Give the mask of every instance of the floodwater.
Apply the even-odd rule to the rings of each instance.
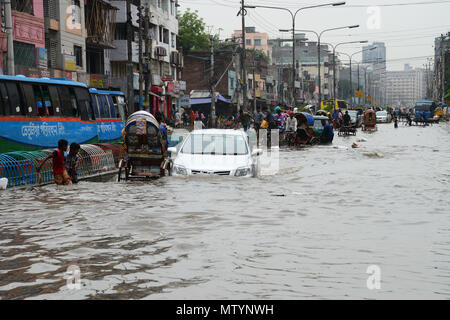
[[[334,147],[320,146],[302,149],[281,148],[278,174],[251,179],[212,177],[175,178],[169,177],[147,183],[139,182],[117,183],[115,177],[108,182],[81,182],[78,186],[66,187],[49,186],[0,191],[0,299],[419,299],[450,299],[450,221],[449,217],[450,181],[450,124],[442,124],[429,127],[405,127],[393,128],[393,124],[381,124],[377,133],[370,134],[359,131],[356,137],[335,137]],[[367,279],[376,276],[380,281],[380,289],[368,290]],[[67,271],[70,266],[80,269],[80,282],[71,279]],[[362,137],[366,138],[359,149],[351,149],[351,144]],[[366,272],[371,265],[381,271],[372,276]]]

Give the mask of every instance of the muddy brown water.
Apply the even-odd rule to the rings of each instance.
[[[359,132],[356,137],[336,137],[332,147],[323,146],[301,149],[281,148],[279,173],[252,179],[214,177],[166,178],[150,182],[117,183],[115,177],[107,182],[84,182],[72,187],[47,186],[0,191],[0,299],[391,299],[448,299],[450,295],[450,221],[449,217],[450,183],[450,125],[442,124],[429,127],[405,127],[393,128],[393,124],[382,124],[374,134]],[[381,289],[368,290],[366,269],[373,265],[379,266]],[[67,285],[69,265],[80,269],[80,288],[74,288]],[[352,143],[363,137],[368,140],[358,149],[351,148]]]

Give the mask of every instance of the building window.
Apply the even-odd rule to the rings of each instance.
[[[127,40],[127,29],[126,24],[117,24],[115,30],[115,40]]]
[[[170,1],[170,12],[173,17],[175,10],[175,3],[174,1]]]
[[[74,46],[74,53],[76,60],[76,65],[80,67],[82,67],[82,47],[78,46]]]
[[[170,34],[168,29],[163,29],[163,43],[168,44],[169,44],[170,39],[169,38],[169,34]]]
[[[14,49],[14,56],[15,64],[17,65],[29,67],[35,67],[35,46],[33,45],[17,41],[13,41]]]
[[[261,39],[254,39],[254,45],[257,46],[261,46]]]
[[[11,3],[11,9],[17,11],[27,13],[33,15],[33,1],[31,0],[12,0]]]
[[[246,39],[246,45],[251,45],[251,39]]]
[[[80,0],[71,0],[72,10],[72,22],[75,23],[81,23],[81,13]]]
[[[175,44],[176,36],[174,33],[171,33],[171,47],[174,48],[175,48]]]

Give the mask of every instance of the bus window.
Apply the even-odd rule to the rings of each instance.
[[[65,116],[72,116],[72,108],[71,104],[69,88],[64,86],[58,86],[57,88],[59,93],[59,97],[61,102],[61,109],[62,107],[61,113]]]
[[[3,98],[2,90],[0,90],[0,116],[6,114],[5,110],[5,106]],[[4,84],[0,83],[0,87],[1,86]]]
[[[110,112],[111,118],[119,118],[119,116],[117,112],[117,107],[114,103],[112,98],[111,95],[108,95],[106,96],[109,103],[110,108]]]
[[[48,86],[51,102],[52,100],[53,106],[53,110],[55,115],[58,115],[62,113],[61,107],[61,103],[59,99],[57,88],[58,87],[50,85]]]
[[[79,117],[80,116],[80,112],[77,101],[76,96],[74,90],[74,88],[70,87],[69,90],[70,94],[71,108],[71,116],[75,117]]]
[[[48,114],[47,108],[45,106],[42,98],[42,94],[39,85],[33,85],[33,89],[36,107],[38,116],[47,116]]]
[[[91,94],[92,105],[93,107],[95,118],[95,119],[99,119],[100,117],[99,111],[99,107],[97,101],[97,95],[95,94]]]
[[[36,115],[35,102],[35,97],[33,89],[33,86],[30,84],[22,84],[22,87],[24,92],[24,96],[26,101],[25,106],[27,110],[28,114]]]
[[[43,102],[45,107],[47,111],[47,115],[53,116],[54,114],[54,107],[50,98],[50,96],[49,89],[47,85],[43,85],[41,86],[42,98]]]
[[[98,95],[99,100],[101,117],[104,119],[106,119],[110,118],[110,113],[109,106],[105,97],[105,95]]]
[[[89,92],[86,88],[82,88],[76,87],[74,89],[81,117],[82,120],[86,121],[95,119],[92,113],[92,111],[93,111],[91,106]]]
[[[126,106],[124,97],[121,96],[117,96],[117,103],[120,116],[120,117],[125,123],[126,119]]]
[[[21,95],[20,95],[17,84],[16,82],[9,81],[5,83],[7,89],[10,102],[10,115],[25,115],[25,111],[22,107]]]
[[[9,115],[9,99],[8,94],[6,88],[6,86],[4,82],[0,82],[0,115]]]

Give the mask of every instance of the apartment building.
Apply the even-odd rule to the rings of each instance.
[[[404,71],[388,71],[386,74],[386,99],[389,104],[397,106],[409,106],[414,105],[415,102],[424,99],[426,95],[426,81],[425,70],[418,68],[412,69],[406,64]]]
[[[267,33],[263,33],[257,32],[255,27],[245,27],[245,35],[246,47],[249,49],[253,48],[254,49],[263,51],[268,56],[270,56],[269,45],[269,37]],[[242,38],[242,30],[235,30],[232,36],[234,38]]]
[[[15,74],[22,74],[28,76],[39,77],[41,68],[45,68],[47,64],[47,56],[45,42],[44,17],[44,9],[42,0],[12,0],[11,3],[14,50]],[[0,37],[0,68],[2,73],[6,73],[7,49],[7,40],[5,26],[5,12],[2,7],[0,20],[1,24]]]

